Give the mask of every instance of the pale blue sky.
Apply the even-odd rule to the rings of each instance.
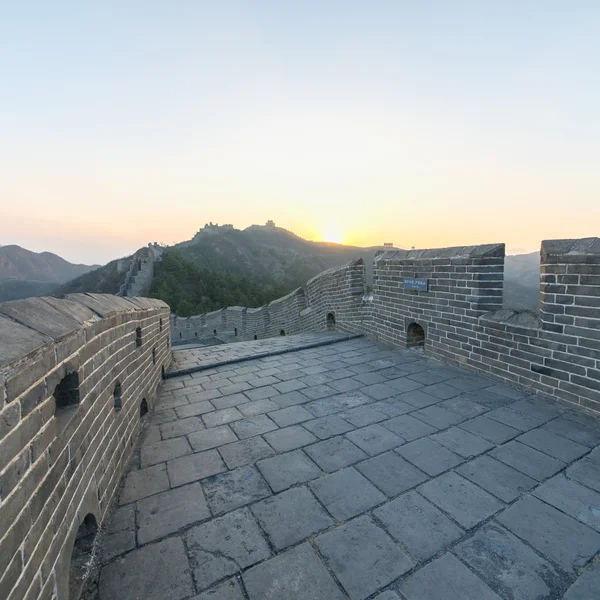
[[[155,240],[170,243],[190,238],[205,221],[233,222],[238,228],[270,219],[310,239],[337,239],[362,245],[392,241],[401,246],[429,247],[505,241],[511,251],[536,250],[541,239],[600,235],[600,2],[541,1],[405,2],[267,2],[141,1],[4,3],[0,23],[0,200],[0,244],[17,243],[37,251],[49,249],[77,262],[105,262]]]

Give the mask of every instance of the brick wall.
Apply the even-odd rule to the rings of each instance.
[[[163,302],[144,298],[129,299],[97,294],[74,294],[65,299],[35,298],[0,304],[0,598],[11,600],[52,598],[67,599],[69,567],[76,532],[87,514],[93,514],[99,526],[106,515],[141,426],[140,404],[144,398],[151,409],[161,380],[161,368],[167,368],[171,360],[169,318],[169,309]],[[53,394],[57,386],[68,373],[78,373],[79,404],[60,409]],[[113,394],[117,380],[121,385],[121,409],[116,412]],[[137,341],[137,328],[141,328],[141,346]]]
[[[318,331],[327,329],[327,314],[331,312],[340,317],[340,328],[344,328],[344,323],[352,322],[354,329],[362,326],[359,313],[369,310],[363,301],[365,293],[365,266],[362,259],[342,267],[324,271],[307,282],[305,286],[260,308],[230,307],[202,315],[185,318],[173,316],[171,320],[172,339],[176,342],[196,341],[210,338],[214,333],[232,335],[237,329],[237,337],[240,341],[258,339],[280,335],[283,330],[286,335],[307,331]]]
[[[418,323],[425,331],[425,352],[438,359],[495,376],[506,382],[518,384],[560,399],[600,412],[600,241],[597,237],[580,240],[555,240],[542,242],[541,251],[541,319],[533,314],[502,310],[504,248],[502,244],[447,249],[386,252],[375,259],[373,318],[369,334],[396,346],[405,347],[410,323]],[[428,292],[404,290],[403,282],[405,277],[427,278],[429,282]]]
[[[503,244],[429,250],[393,251],[384,252],[375,258],[374,274],[372,334],[382,341],[401,347],[406,347],[407,329],[411,323],[417,323],[425,329],[428,353],[442,360],[460,360],[467,357],[470,349],[464,346],[468,341],[472,329],[483,314],[501,308],[505,249]],[[428,280],[428,291],[404,290],[404,278],[420,278]]]

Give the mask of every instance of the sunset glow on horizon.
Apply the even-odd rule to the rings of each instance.
[[[0,99],[0,195],[2,202],[0,245],[15,243],[36,251],[49,250],[77,263],[104,263],[154,241],[171,244],[190,239],[206,222],[232,223],[240,229],[270,220],[306,239],[365,246],[392,242],[398,247],[441,247],[505,241],[509,252],[536,251],[542,239],[595,236],[600,233],[600,119],[600,87],[594,74],[600,72],[600,4],[547,2],[430,3],[384,2],[373,6],[356,2],[210,3],[183,1],[176,8],[164,2],[83,4],[66,1],[7,4],[0,27],[0,73],[5,84]]]

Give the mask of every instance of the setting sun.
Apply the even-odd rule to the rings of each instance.
[[[325,228],[324,235],[324,241],[332,243],[343,244],[343,237],[341,232],[339,228],[335,226],[330,225]]]

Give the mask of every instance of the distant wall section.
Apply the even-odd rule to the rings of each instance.
[[[325,271],[308,281],[306,285],[260,308],[230,307],[202,315],[187,318],[172,316],[171,321],[172,338],[174,343],[201,340],[224,334],[232,335],[241,341],[266,338],[283,334],[287,335],[307,331],[319,331],[328,329],[327,315],[331,313],[340,324],[338,329],[347,330],[366,330],[369,319],[370,307],[365,298],[365,265],[362,259],[339,268]]]
[[[154,274],[154,263],[162,257],[163,249],[156,243],[150,243],[147,248],[142,248],[135,253],[131,258],[124,277],[124,281],[119,290],[117,295],[125,297],[133,297],[144,296],[148,294],[151,287]]]

